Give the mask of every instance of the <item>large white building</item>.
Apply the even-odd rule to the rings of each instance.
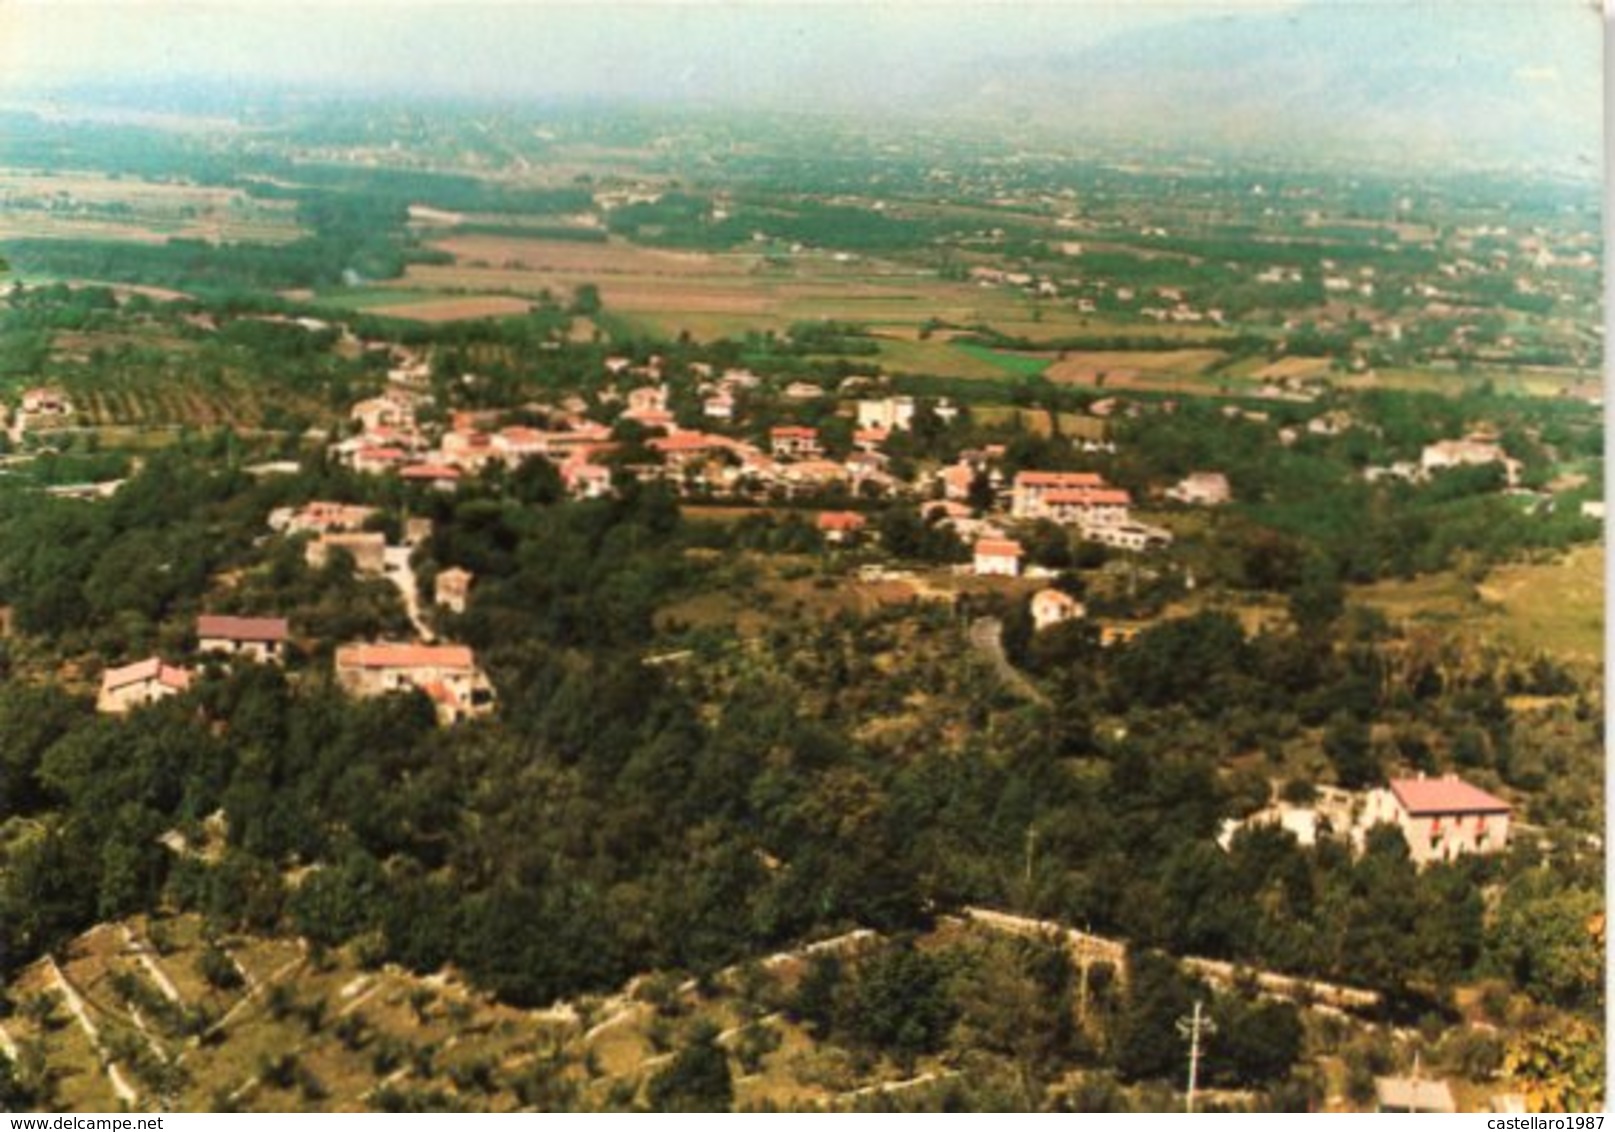
[[[1362,821],[1364,829],[1381,823],[1398,825],[1408,845],[1412,859],[1419,864],[1450,860],[1465,854],[1496,854],[1506,850],[1512,810],[1508,803],[1450,774],[1440,778],[1397,779],[1368,795]]]

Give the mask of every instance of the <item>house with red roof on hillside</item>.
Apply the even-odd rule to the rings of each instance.
[[[338,647],[334,661],[337,683],[350,694],[365,698],[418,689],[432,699],[440,723],[447,724],[491,711],[493,698],[491,683],[477,666],[472,648],[459,645],[430,645],[386,643],[355,643]]]
[[[1106,485],[1102,476],[1093,472],[1056,472],[1024,470],[1016,474],[1013,481],[1011,514],[1016,518],[1031,519],[1048,517],[1046,498],[1050,492],[1067,492],[1104,489]]]
[[[133,709],[183,692],[189,688],[192,676],[189,670],[164,663],[160,658],[153,657],[127,665],[103,671],[96,707],[97,712],[109,714],[124,714]]]
[[[1438,778],[1423,777],[1392,780],[1387,787],[1369,793],[1360,827],[1365,830],[1379,824],[1394,824],[1401,829],[1413,860],[1420,865],[1436,861],[1448,861],[1465,854],[1499,854],[1507,848],[1512,808],[1510,804],[1451,774]]]
[[[819,513],[816,525],[828,544],[842,544],[855,541],[868,523],[866,516],[858,512],[846,511],[828,511]]]
[[[1019,577],[1024,549],[1016,540],[993,538],[984,538],[976,542],[974,548],[973,571],[976,576],[1000,576]]]
[[[197,617],[196,630],[200,651],[204,653],[220,653],[230,656],[244,656],[260,662],[281,662],[284,658],[289,635],[289,624],[285,618],[242,617],[204,614]]]

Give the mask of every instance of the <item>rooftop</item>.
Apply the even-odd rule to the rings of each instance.
[[[1508,812],[1512,808],[1508,803],[1454,776],[1441,778],[1421,778],[1392,780],[1390,789],[1404,809],[1411,815],[1432,814],[1491,812]]]
[[[226,639],[240,641],[257,641],[276,642],[285,641],[289,635],[288,621],[284,618],[260,618],[202,614],[197,619],[197,636],[201,639]]]

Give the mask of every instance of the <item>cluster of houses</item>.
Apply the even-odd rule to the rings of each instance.
[[[1317,799],[1307,805],[1273,804],[1240,821],[1225,822],[1218,841],[1226,849],[1240,828],[1272,826],[1288,830],[1304,848],[1325,837],[1338,837],[1361,852],[1369,830],[1380,825],[1394,826],[1402,833],[1412,860],[1419,865],[1451,861],[1461,856],[1499,854],[1507,849],[1512,811],[1510,804],[1451,774],[1443,776],[1393,779],[1385,786],[1360,794],[1330,787],[1320,788]]]
[[[528,406],[545,419],[546,427],[500,424],[501,413],[456,412],[446,428],[428,429],[420,424],[417,410],[431,398],[412,384],[390,383],[385,392],[355,404],[349,413],[356,431],[331,447],[335,460],[364,474],[394,473],[401,479],[452,492],[464,476],[477,474],[491,464],[512,468],[534,457],[552,462],[573,498],[597,498],[610,494],[615,474],[669,482],[678,490],[741,496],[814,494],[839,487],[859,496],[897,494],[904,486],[888,470],[889,458],[879,451],[892,432],[910,428],[916,408],[912,398],[896,397],[861,402],[853,452],[842,458],[829,458],[817,427],[786,423],[770,429],[764,446],[737,437],[679,425],[669,407],[670,388],[660,377],[660,361],[637,367],[624,358],[607,358],[606,369],[613,377],[651,381],[619,392],[614,384],[603,392],[602,401],[623,403],[619,419],[636,423],[650,435],[643,446],[655,459],[636,463],[624,459],[612,427],[588,418],[586,402],[574,396],[557,405]],[[747,370],[729,370],[716,377],[702,377],[698,389],[705,417],[728,425],[736,419],[738,396],[761,380]],[[787,400],[807,401],[825,396],[820,386],[796,382],[784,391]],[[957,411],[944,402],[936,411],[946,417]],[[699,363],[692,368],[700,375],[711,369]]]
[[[493,688],[469,647],[424,639],[412,642],[352,642],[336,648],[334,673],[337,685],[358,698],[417,689],[431,700],[440,723],[449,724],[488,713],[493,705]],[[338,552],[350,556],[357,573],[389,579],[398,585],[424,638],[431,634],[414,615],[413,574],[399,570],[382,531],[366,529],[379,514],[376,508],[330,501],[317,501],[271,513],[270,529],[283,536],[303,538],[305,559],[314,568],[324,568]],[[196,621],[197,654],[226,661],[243,660],[264,664],[284,664],[291,642],[287,619],[203,614]],[[189,690],[197,671],[154,656],[103,671],[97,702],[99,712],[118,715]],[[474,578],[469,571],[453,566],[437,573],[434,582],[435,603],[454,613],[464,613]],[[397,549],[399,555],[430,534],[430,522],[411,518],[405,525],[406,547]]]
[[[260,663],[283,663],[289,640],[289,627],[286,619],[205,614],[196,619],[197,652],[203,656],[230,659],[238,658]],[[156,656],[103,671],[97,699],[97,711],[119,715],[188,690],[196,674],[194,669],[170,664]]]

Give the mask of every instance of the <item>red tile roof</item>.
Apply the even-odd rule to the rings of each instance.
[[[399,476],[408,479],[443,480],[457,480],[461,474],[460,470],[452,465],[440,464],[417,464],[400,469]]]
[[[976,556],[1012,557],[1019,558],[1023,553],[1023,549],[1020,543],[1014,540],[994,539],[982,539],[975,544],[974,552]]]
[[[1510,812],[1511,805],[1480,789],[1453,776],[1441,778],[1395,779],[1390,784],[1391,791],[1405,810],[1411,815]]]
[[[338,647],[335,664],[339,667],[383,668],[444,668],[468,670],[474,668],[474,655],[470,647],[453,645],[438,646],[382,643],[378,644],[356,644]]]
[[[1109,488],[1061,488],[1047,491],[1044,496],[1044,502],[1050,505],[1071,504],[1082,506],[1130,506],[1130,494],[1125,489]]]
[[[694,452],[717,448],[732,447],[732,441],[725,437],[697,432],[689,432],[672,436],[653,438],[646,442],[646,446],[655,451],[664,452]]]
[[[779,426],[771,429],[770,436],[776,439],[816,439],[819,431],[815,428],[802,426]]]
[[[118,668],[108,669],[103,672],[101,685],[103,691],[115,690],[133,684],[155,679],[161,684],[177,691],[183,691],[189,687],[191,674],[188,670],[163,663],[160,658],[153,657]]]
[[[1017,474],[1014,480],[1015,487],[1095,488],[1104,487],[1103,477],[1097,473],[1089,472],[1064,472],[1022,471]]]
[[[855,531],[860,530],[865,526],[867,521],[865,516],[856,512],[838,511],[840,512],[823,512],[818,515],[817,524],[818,528],[823,531]]]
[[[224,639],[243,641],[284,642],[289,636],[288,621],[284,618],[256,618],[219,615],[200,615],[197,620],[197,635],[199,639]]]

